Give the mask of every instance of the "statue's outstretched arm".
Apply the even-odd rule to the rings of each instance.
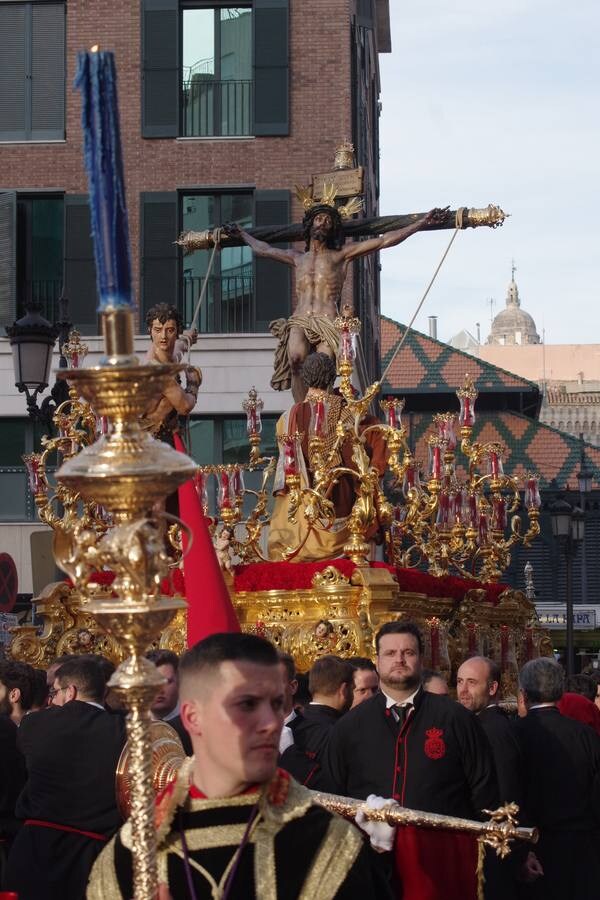
[[[294,266],[296,258],[299,255],[297,251],[273,246],[254,237],[240,227],[236,222],[225,226],[224,230],[228,236],[240,239],[257,255]]]
[[[341,251],[342,257],[347,260],[354,259],[388,247],[396,246],[412,235],[420,231],[424,228],[442,221],[447,216],[448,206],[444,209],[434,209],[416,221],[407,226],[387,233],[381,237],[361,241],[345,246]]]

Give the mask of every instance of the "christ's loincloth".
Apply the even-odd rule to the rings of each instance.
[[[321,344],[327,344],[333,356],[337,355],[339,344],[339,334],[332,321],[328,317],[321,315],[294,315],[287,319],[280,318],[269,323],[269,330],[279,341],[275,352],[274,367],[274,373],[271,379],[271,385],[274,390],[281,391],[290,389],[292,372],[288,352],[290,332],[293,327],[301,328],[311,347],[315,348]]]

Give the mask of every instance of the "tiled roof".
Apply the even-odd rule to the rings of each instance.
[[[561,489],[567,485],[572,489],[577,489],[577,474],[580,468],[582,442],[577,438],[515,412],[498,411],[477,413],[472,439],[483,442],[498,441],[508,449],[504,458],[506,472],[522,478],[529,472],[537,472],[541,477],[541,485],[546,487],[554,477]],[[412,429],[411,442],[415,448],[415,458],[427,465],[427,435],[433,433],[430,415],[418,413],[411,416]],[[594,487],[600,486],[600,448],[584,443],[585,464],[593,471]],[[465,458],[457,452],[457,462]]]
[[[447,344],[415,331],[411,330],[398,354],[395,358],[383,384],[382,392],[391,391],[413,394],[453,392],[463,384],[466,372],[472,376],[480,393],[503,391],[535,393],[539,390],[536,384],[476,358]],[[381,370],[385,371],[407,327],[381,315]]]

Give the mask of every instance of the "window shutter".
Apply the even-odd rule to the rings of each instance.
[[[98,301],[96,275],[91,228],[89,201],[87,195],[65,195],[64,284],[64,291],[69,303],[69,317],[81,334],[99,334],[97,313]]]
[[[289,135],[289,0],[255,0],[254,7],[254,135],[259,136]]]
[[[374,25],[374,19],[373,0],[358,0],[357,5],[357,21],[360,26],[373,29]]]
[[[0,9],[0,140],[22,140],[26,138],[27,117],[26,113],[27,87],[26,52],[28,11],[24,4],[1,4]]]
[[[178,234],[178,213],[177,194],[173,192],[141,193],[141,330],[145,331],[143,323],[146,313],[154,304],[164,302],[171,303],[178,306],[178,248],[174,243]]]
[[[274,319],[289,316],[291,309],[291,269],[285,264],[255,256],[255,331],[267,331],[269,322]],[[289,224],[290,208],[290,192],[285,190],[265,190],[255,192],[255,204],[254,225],[259,226]]]
[[[142,0],[142,136],[148,138],[177,137],[179,118],[179,7],[178,0]]]
[[[31,65],[31,137],[35,140],[64,140],[65,124],[65,8],[63,3],[57,4],[33,4],[32,11]]]
[[[16,317],[17,300],[16,295],[16,193],[12,192],[0,193],[0,326],[12,325]]]

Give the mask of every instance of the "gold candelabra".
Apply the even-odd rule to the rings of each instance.
[[[22,458],[27,470],[30,489],[33,495],[39,518],[53,529],[55,543],[60,543],[64,534],[70,532],[76,525],[83,524],[85,528],[101,533],[106,531],[109,521],[106,511],[93,501],[82,501],[79,494],[60,482],[55,482],[50,473],[57,465],[71,458],[95,441],[98,434],[107,428],[106,420],[100,420],[86,401],[80,398],[72,381],[69,387],[69,397],[58,406],[53,416],[53,422],[57,432],[56,436],[43,435],[41,439],[42,451],[25,454]],[[61,349],[62,354],[67,360],[70,372],[80,367],[88,352],[88,346],[81,341],[79,332],[74,329],[69,334],[68,339]]]
[[[453,570],[466,577],[476,577],[485,582],[497,581],[509,564],[511,548],[520,542],[528,546],[539,533],[539,476],[532,472],[526,476],[523,502],[530,524],[523,533],[521,517],[517,513],[521,503],[519,478],[504,473],[503,462],[505,448],[497,442],[472,443],[477,392],[471,378],[467,374],[464,386],[457,391],[461,412],[437,414],[432,420],[436,431],[428,437],[429,457],[425,482],[420,481],[420,467],[409,450],[401,417],[402,409],[395,401],[383,403],[392,437],[389,465],[405,501],[396,508],[391,534],[392,552],[397,565],[409,567],[425,561],[431,574],[441,576]],[[459,446],[456,431],[457,421],[460,428],[460,450],[463,455],[465,475],[461,477],[458,468],[457,450]]]
[[[133,352],[133,311],[128,308],[106,308],[102,313],[106,355],[100,367],[59,370],[59,376],[67,378],[76,396],[81,396],[102,420],[107,419],[110,428],[76,454],[68,455],[55,477],[62,491],[81,498],[82,503],[101,506],[112,516],[113,526],[102,534],[83,518],[62,523],[62,539],[56,553],[58,564],[69,574],[81,592],[89,598],[88,609],[100,626],[120,643],[128,656],[108,682],[122,697],[129,710],[127,722],[131,760],[133,859],[136,900],[155,900],[157,890],[156,845],[150,726],[150,703],[164,680],[154,665],[143,657],[144,651],[185,604],[183,600],[161,596],[160,585],[170,563],[165,547],[165,518],[155,511],[169,494],[194,474],[195,466],[191,459],[145,432],[139,425],[150,402],[163,392],[170,378],[183,367],[178,365],[140,366]],[[98,597],[89,592],[94,573],[105,568],[114,573],[111,596]]]

